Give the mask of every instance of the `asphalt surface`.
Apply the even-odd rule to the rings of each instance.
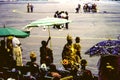
[[[23,27],[33,21],[39,19],[49,17],[53,17],[55,11],[59,10],[60,11],[68,11],[69,15],[69,19],[73,21],[69,24],[69,28],[68,30],[66,29],[61,30],[50,28],[51,42],[52,47],[50,48],[53,50],[54,58],[54,63],[56,64],[57,68],[62,68],[62,66],[60,62],[61,60],[61,54],[63,47],[64,46],[66,42],[66,38],[67,34],[69,34],[73,37],[73,41],[77,35],[78,36],[81,38],[81,47],[82,45],[81,53],[82,57],[86,59],[88,62],[88,66],[87,68],[91,70],[93,74],[97,74],[98,72],[97,67],[97,63],[100,57],[101,56],[89,57],[90,56],[84,54],[88,49],[97,43],[104,40],[111,39],[117,39],[117,36],[120,35],[120,2],[106,1],[98,1],[94,2],[90,2],[92,3],[96,3],[97,5],[98,12],[96,13],[84,13],[82,9],[82,7],[80,13],[75,13],[75,9],[77,6],[78,2],[68,2],[64,3],[54,2],[29,2],[32,3],[34,6],[34,12],[32,13],[27,13],[26,7],[27,3],[28,2],[21,2],[7,3],[9,2],[4,3],[0,3],[0,27],[3,27],[3,25],[11,27],[14,27],[23,30]],[[37,54],[37,63],[39,64],[40,59],[39,58],[39,48],[41,45],[41,41],[43,40],[47,40],[47,39],[49,35],[47,28],[44,31],[42,27],[37,27],[39,28],[33,28],[30,33],[30,36],[26,38],[22,39],[20,38],[21,44],[22,42],[23,52],[23,61],[24,65],[29,60],[29,55],[30,51],[35,51]],[[79,2],[82,6],[88,2]]]

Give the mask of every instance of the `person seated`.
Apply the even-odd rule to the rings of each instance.
[[[93,76],[90,70],[86,69],[87,63],[88,62],[84,59],[82,59],[80,64],[81,66],[81,71],[80,69],[77,73],[78,78],[81,80],[93,80]]]
[[[48,68],[50,68],[48,73],[47,76],[51,76],[49,77],[53,78],[53,80],[60,80],[61,76],[61,75],[57,69],[56,70],[56,65],[54,65],[53,63],[49,65],[51,66]]]
[[[29,70],[32,76],[37,77],[40,75],[39,65],[36,63],[36,53],[32,51],[30,54],[30,57],[31,61],[28,61],[26,64],[26,66],[30,67],[29,68]]]

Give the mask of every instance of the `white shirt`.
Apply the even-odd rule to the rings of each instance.
[[[13,47],[17,47],[20,43],[19,39],[15,37],[13,37],[12,41]]]

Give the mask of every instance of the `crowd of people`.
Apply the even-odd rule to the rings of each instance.
[[[49,42],[51,39],[51,37],[49,37],[47,41],[43,40],[42,42],[41,40],[41,47],[39,48],[40,56],[40,65],[36,62],[37,58],[36,53],[35,51],[31,51],[30,54],[29,59],[30,57],[30,61],[27,61],[26,64],[23,64],[22,59],[22,50],[21,43],[17,37],[11,36],[7,37],[7,39],[3,40],[0,41],[0,78],[6,80],[9,78],[13,78],[17,80],[52,80],[59,80],[63,79],[70,80],[98,80],[98,77],[93,75],[91,71],[86,68],[87,64],[87,60],[82,58],[81,53],[80,37],[77,36],[74,41],[76,42],[74,44],[72,36],[68,35],[67,35],[66,39],[67,43],[64,45],[62,53],[61,52],[62,57],[61,64],[63,65],[64,69],[65,70],[61,70],[57,69],[55,64],[54,63],[54,58],[52,49],[47,46]],[[116,75],[113,76],[115,77],[110,80],[119,79],[114,76],[118,76],[120,74],[119,72],[119,68],[117,68],[120,64],[116,62],[118,62],[120,58],[119,56],[109,56],[107,57],[101,57],[100,61],[97,63],[102,63],[100,64],[99,65],[99,74],[98,72],[99,78],[101,80],[105,80],[102,78],[109,78],[112,73],[110,72],[114,72]],[[108,71],[109,75],[104,74]],[[104,69],[106,71],[103,71],[103,67]]]
[[[42,80],[47,79],[60,80],[62,78],[69,80],[75,79],[73,80],[79,80],[80,77],[77,76],[78,69],[80,73],[80,66],[82,59],[81,54],[80,37],[76,37],[75,39],[75,43],[73,45],[72,40],[73,40],[71,36],[69,34],[67,37],[67,42],[64,47],[63,49],[62,56],[62,65],[64,66],[65,70],[58,70],[55,65],[53,59],[54,61],[53,51],[48,47],[47,46],[51,38],[50,36],[46,42],[45,40],[41,41],[41,45],[39,52],[40,50],[40,65],[36,63],[37,58],[36,53],[35,51],[31,51],[30,54],[30,61],[26,62],[26,64],[23,64],[22,59],[22,50],[21,43],[18,38],[17,38],[13,36],[10,36],[6,39],[8,40],[1,40],[0,45],[0,72],[4,72],[2,73],[0,73],[0,77],[6,80],[9,78],[13,78],[17,80]],[[64,60],[68,61],[67,65],[66,63],[65,65]],[[82,67],[81,65],[81,69],[83,69]],[[86,70],[85,67],[84,70]],[[91,74],[92,76],[92,73]]]

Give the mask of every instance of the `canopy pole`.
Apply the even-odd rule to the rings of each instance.
[[[5,24],[4,23],[3,28],[5,28]],[[4,40],[5,42],[5,38],[4,36]]]
[[[48,29],[49,37],[51,37],[50,33],[50,29],[48,25]],[[50,49],[52,49],[52,43],[50,38]]]

